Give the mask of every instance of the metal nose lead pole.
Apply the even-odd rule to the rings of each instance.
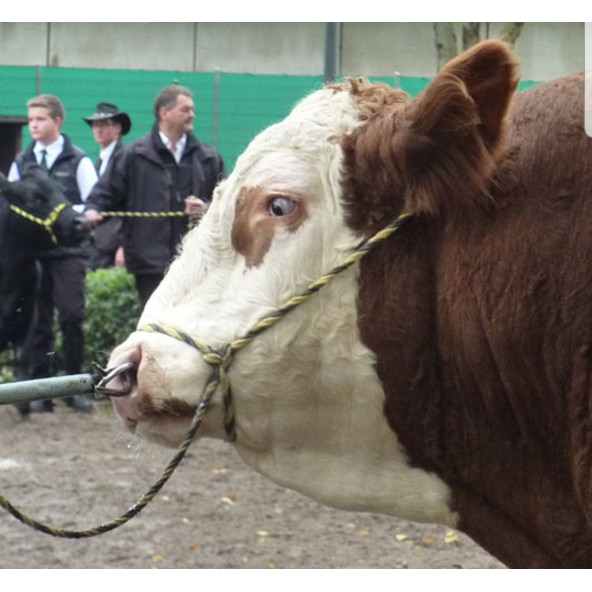
[[[123,396],[128,395],[134,385],[130,373],[135,365],[131,363],[126,363],[111,369],[105,370],[95,364],[99,373],[98,377],[92,374],[82,374],[30,380],[0,384],[0,405],[17,403],[45,399],[62,398],[82,394],[90,394],[97,398]],[[123,376],[123,388],[117,389],[110,388],[106,385],[117,376]]]

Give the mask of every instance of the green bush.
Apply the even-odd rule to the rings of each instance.
[[[141,312],[141,307],[136,290],[134,277],[124,269],[115,268],[93,270],[88,272],[86,280],[86,317],[84,325],[85,343],[85,371],[92,371],[91,362],[96,362],[102,366],[106,366],[111,349],[128,336],[135,328]]]

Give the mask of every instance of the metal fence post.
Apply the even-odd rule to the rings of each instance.
[[[35,90],[36,96],[37,96],[41,94],[42,84],[42,65],[37,63],[36,72]]]
[[[325,52],[324,79],[325,83],[336,81],[340,75],[341,65],[341,38],[342,28],[341,23],[326,23],[325,28]]]
[[[215,68],[214,73],[214,98],[213,111],[212,134],[212,141],[213,147],[217,148],[218,138],[219,114],[219,104],[220,86],[220,82],[221,72],[219,68]]]

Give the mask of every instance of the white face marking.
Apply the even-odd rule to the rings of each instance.
[[[339,276],[308,301],[236,353],[229,371],[236,413],[237,451],[246,463],[278,483],[299,491],[326,504],[346,509],[387,513],[410,519],[454,524],[454,517],[448,507],[448,489],[439,479],[423,471],[410,468],[394,432],[389,428],[383,413],[384,393],[375,371],[374,356],[360,341],[357,325],[358,270],[354,267]],[[178,328],[215,348],[244,335],[256,323],[343,260],[361,241],[345,224],[340,183],[342,156],[339,139],[359,126],[356,108],[349,94],[320,91],[302,103],[288,119],[259,135],[238,162],[235,171],[218,189],[214,201],[197,229],[187,236],[180,255],[144,310],[139,326],[153,322]],[[209,371],[198,351],[167,336],[136,333],[116,351],[110,363],[115,365],[124,351],[140,344],[143,359],[139,369],[137,400],[148,394],[154,402],[174,398],[196,405]],[[237,202],[246,189],[261,195],[294,197],[306,213],[289,229],[282,217],[265,221],[266,233],[272,232],[271,242],[259,264],[253,265],[233,248],[231,237],[237,214]],[[139,421],[138,431],[147,437],[176,446],[190,422],[173,418]],[[223,438],[221,400],[217,395],[199,434]]]

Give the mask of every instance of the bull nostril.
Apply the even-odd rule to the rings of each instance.
[[[132,392],[137,383],[138,368],[142,358],[142,352],[140,346],[136,346],[131,348],[114,352],[110,360],[108,369],[102,373],[102,378],[96,388],[98,394],[102,394],[108,397],[124,397]]]
[[[75,234],[78,236],[83,237],[90,232],[91,228],[90,223],[85,216],[79,216],[74,219],[74,223],[73,225]]]
[[[107,370],[95,388],[96,392],[101,395],[109,397],[123,397],[129,394],[133,389],[137,382],[137,365],[133,362],[125,362],[111,369]]]

